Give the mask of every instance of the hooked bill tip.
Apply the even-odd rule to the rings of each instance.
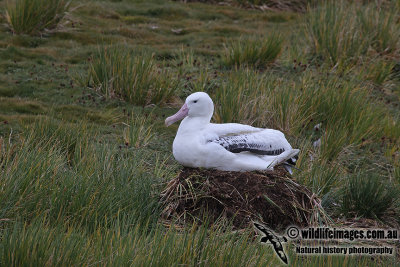
[[[187,106],[186,103],[185,103],[177,113],[167,118],[166,117],[165,123],[166,127],[170,126],[172,124],[177,121],[181,120],[182,119],[188,115],[188,111],[189,111]]]

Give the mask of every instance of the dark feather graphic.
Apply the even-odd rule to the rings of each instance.
[[[267,228],[263,225],[259,223],[253,222],[254,226],[261,232],[265,235],[261,238],[260,242],[263,243],[267,243],[269,240],[273,246],[275,251],[281,260],[286,264],[288,264],[288,259],[283,249],[282,243],[280,242],[287,242],[287,240],[284,236],[280,238],[273,233],[273,231]]]

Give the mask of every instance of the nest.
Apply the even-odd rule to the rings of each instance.
[[[285,229],[289,225],[305,226],[310,225],[317,221],[327,223],[327,218],[320,204],[320,200],[306,187],[295,182],[281,166],[272,171],[258,172],[230,172],[201,169],[185,168],[172,180],[168,184],[160,196],[164,206],[162,214],[163,219],[177,223],[190,223],[194,221],[202,223],[206,220],[211,223],[221,220],[229,220],[237,230],[247,228],[253,220],[261,221],[270,227],[277,230]]]

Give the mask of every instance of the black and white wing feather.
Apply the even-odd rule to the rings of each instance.
[[[266,130],[258,132],[235,135],[222,136],[217,139],[209,141],[219,144],[227,150],[233,153],[239,153],[245,151],[251,152],[259,155],[263,155],[276,156],[291,148],[290,144],[287,141],[282,133],[276,130]]]

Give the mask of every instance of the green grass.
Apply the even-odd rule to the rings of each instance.
[[[92,58],[89,64],[89,70],[88,79],[98,91],[102,92],[107,98],[120,98],[137,105],[158,104],[167,102],[175,92],[178,86],[178,82],[168,70],[158,68],[152,54],[137,54],[128,49],[121,47],[100,47],[96,56]]]
[[[400,31],[395,22],[397,9],[392,6],[386,7],[388,8],[377,6],[371,3],[367,8],[358,11],[358,18],[362,33],[365,36],[370,36],[371,42],[371,47],[377,52],[381,54],[385,54],[393,56],[399,55],[399,51]]]
[[[283,44],[283,40],[282,36],[276,33],[273,33],[263,38],[250,39],[250,38],[245,39],[233,40],[227,43],[225,47],[225,52],[222,59],[223,65],[230,67],[250,66],[251,67],[260,68],[265,67],[274,62],[282,51]]]
[[[60,148],[62,152],[66,154],[68,160],[72,160],[75,154],[77,148],[82,144],[87,142],[86,135],[89,130],[83,125],[78,126],[75,124],[67,122],[60,122],[54,119],[46,117],[41,117],[32,124],[26,126],[26,130],[29,140],[38,140],[42,139],[49,140],[53,140]],[[55,144],[49,143],[47,149],[49,149]],[[42,147],[46,150],[46,145]]]
[[[397,73],[399,36],[398,1],[388,1],[376,8],[375,3],[322,3],[307,10],[303,8],[304,1],[267,1],[274,8],[281,4],[285,11],[266,11],[196,2],[108,0],[100,1],[88,0],[82,4],[72,1],[67,15],[62,18],[65,9],[58,9],[57,23],[43,29],[35,24],[40,18],[27,16],[15,22],[33,30],[20,35],[3,16],[0,20],[0,266],[66,265],[71,266],[178,266],[251,266],[280,265],[270,245],[261,246],[249,231],[231,232],[224,221],[216,226],[174,225],[161,219],[160,192],[181,168],[173,158],[171,151],[178,124],[165,128],[164,119],[176,112],[187,95],[196,91],[207,91],[215,102],[214,122],[237,122],[282,130],[293,146],[302,150],[293,177],[297,183],[305,185],[321,199],[328,216],[335,222],[373,220],[390,227],[397,227],[400,209],[398,195],[400,188],[400,94]],[[322,255],[310,257],[297,255],[289,248],[290,266],[392,266],[400,264],[395,257],[334,256]],[[0,1],[0,8],[11,16],[15,2]],[[322,140],[319,147],[312,146],[316,140]]]
[[[321,78],[315,76],[309,72],[305,73],[297,84],[290,79],[283,81],[275,75],[268,74],[257,76],[256,72],[247,70],[232,73],[215,93],[216,108],[214,119],[219,122],[245,122],[265,127],[280,129],[286,133],[298,136],[312,128],[317,124],[322,123],[321,137],[322,143],[319,153],[322,159],[335,160],[347,147],[360,145],[363,139],[373,142],[378,141],[384,134],[381,130],[388,121],[382,120],[386,111],[373,107],[375,101],[367,98],[369,89],[353,80],[345,81],[336,77]]]
[[[366,53],[370,44],[371,40],[362,35],[357,23],[356,12],[353,6],[345,1],[327,1],[327,2],[311,11],[307,19],[307,29],[312,45],[313,53],[321,56],[333,66],[337,64],[341,66],[343,65],[354,64],[359,58]]]
[[[392,70],[394,66],[393,62],[390,61],[377,59],[378,60],[374,60],[374,64],[367,64],[365,78],[366,76],[366,79],[370,80],[378,86],[382,86],[386,82],[391,80],[393,73],[392,75]]]
[[[142,147],[148,145],[155,137],[153,130],[154,124],[148,124],[152,116],[145,117],[137,115],[136,116],[132,114],[132,115],[124,131],[123,136],[126,146],[132,146],[136,148]]]
[[[242,233],[219,233],[220,229],[211,229],[191,227],[184,233],[172,229],[166,230],[161,227],[153,230],[150,234],[143,234],[141,227],[119,230],[121,226],[117,224],[111,229],[92,234],[77,232],[73,229],[53,228],[41,223],[34,223],[30,226],[17,224],[12,228],[6,230],[4,234],[6,238],[0,251],[5,265],[33,266],[42,265],[80,265],[123,266],[127,265],[142,266],[164,266],[177,265],[202,266],[224,266],[228,262],[236,266],[240,265],[263,266],[267,264],[279,265],[280,263],[271,248],[253,243],[249,244],[250,236],[248,232]],[[363,266],[367,264],[374,266],[381,264],[393,264],[393,259],[370,261],[367,257],[333,256],[322,256],[295,258],[295,254],[289,249],[290,263],[294,266],[319,266],[324,263],[333,266]]]
[[[3,204],[0,213],[1,218],[29,221],[39,218],[45,217],[51,222],[66,223],[77,226],[93,229],[97,226],[106,226],[122,212],[121,216],[130,215],[135,220],[142,220],[147,221],[157,209],[157,200],[145,201],[150,195],[152,184],[155,178],[145,173],[143,163],[149,156],[145,152],[122,149],[105,144],[94,145],[81,142],[76,144],[74,156],[72,162],[68,161],[69,156],[64,149],[64,145],[55,137],[35,139],[31,134],[19,144],[6,145],[1,164],[3,171],[1,198]]]
[[[57,27],[57,26],[63,18],[69,7],[70,2],[65,0],[10,0],[6,8],[6,19],[12,31],[17,34],[24,34],[35,35],[43,33],[46,30],[52,30]]]
[[[342,202],[340,211],[348,217],[359,216],[366,218],[377,219],[383,220],[383,216],[396,209],[395,205],[399,200],[398,189],[394,188],[382,181],[382,177],[372,174],[360,173],[351,177],[349,177],[342,194],[340,197],[340,201]]]
[[[259,79],[255,78],[257,74],[253,71],[249,69],[231,73],[225,80],[220,87],[215,90],[215,97],[213,97],[216,106],[214,116],[215,121],[220,123],[235,122],[244,122],[253,123],[257,115],[257,99],[262,93],[263,87],[266,80],[262,78]]]
[[[396,9],[394,1],[389,6],[379,5],[373,3],[366,5],[351,4],[346,1],[328,1],[319,7],[311,11],[306,21],[309,38],[312,44],[312,52],[322,57],[333,66],[342,68],[345,65],[351,65],[355,64],[373,50],[377,53],[393,56],[398,56],[400,31],[396,21]]]

